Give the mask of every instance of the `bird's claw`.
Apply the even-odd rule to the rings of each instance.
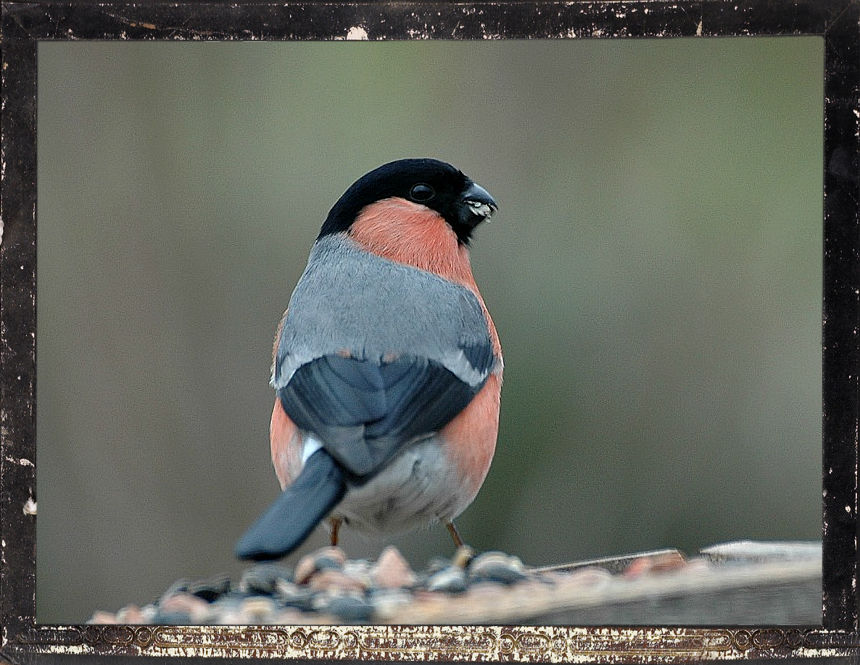
[[[476,556],[476,552],[469,546],[464,544],[458,547],[452,559],[452,565],[461,569],[465,569]]]

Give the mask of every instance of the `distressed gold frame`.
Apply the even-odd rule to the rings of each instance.
[[[0,662],[51,662],[56,655],[214,657],[349,660],[494,660],[540,662],[677,662],[726,659],[860,657],[857,581],[858,446],[860,442],[860,0],[611,0],[455,2],[316,2],[149,3],[6,2],[2,1],[2,198],[0,212],[4,225],[0,254],[0,589]],[[37,41],[81,39],[327,40],[345,38],[353,26],[361,26],[371,40],[419,38],[595,38],[820,35],[825,43],[824,115],[823,464],[823,558],[822,625],[805,627],[692,627],[358,626],[59,626],[35,624],[35,514],[25,508],[35,495],[35,460],[36,126],[36,51]]]

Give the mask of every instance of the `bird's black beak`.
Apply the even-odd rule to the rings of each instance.
[[[462,195],[460,201],[459,221],[465,226],[469,228],[473,228],[483,221],[486,220],[497,211],[498,205],[494,198],[483,187],[471,181],[467,188]]]

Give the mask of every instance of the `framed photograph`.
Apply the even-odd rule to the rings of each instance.
[[[860,371],[860,4],[856,0],[573,2],[98,3],[2,3],[2,239],[0,243],[0,597],[3,657],[10,662],[48,662],[56,655],[139,657],[650,662],[858,656],[857,493]],[[440,160],[475,182],[493,215],[466,240],[475,282],[497,328],[505,363],[498,437],[487,479],[455,524],[476,552],[500,551],[531,571],[587,568],[583,580],[613,556],[670,549],[656,564],[723,556],[713,545],[736,541],[789,542],[820,557],[820,577],[803,578],[802,602],[784,602],[775,580],[762,597],[752,583],[666,611],[664,600],[690,592],[657,576],[623,612],[596,601],[573,612],[526,612],[527,587],[451,592],[433,614],[331,613],[332,621],[186,621],[161,611],[144,620],[139,608],[191,583],[246,585],[251,564],[234,557],[237,540],[282,492],[270,457],[272,339],[332,207],[358,179],[381,165],[408,158]],[[338,543],[350,559],[374,563],[385,549],[419,575],[456,555],[445,525],[371,538],[346,524]],[[291,570],[330,539],[322,525],[281,562]]]

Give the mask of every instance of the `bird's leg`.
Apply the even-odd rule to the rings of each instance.
[[[471,561],[475,556],[475,551],[469,546],[464,543],[453,521],[446,521],[445,525],[451,536],[457,549],[452,561],[453,565],[460,568],[466,568]]]
[[[456,527],[452,521],[447,521],[445,524],[454,542],[455,546],[459,548],[464,546],[464,543]]]
[[[339,529],[342,523],[342,518],[329,517],[330,531],[330,543],[332,547],[336,547],[338,544],[338,535]]]

